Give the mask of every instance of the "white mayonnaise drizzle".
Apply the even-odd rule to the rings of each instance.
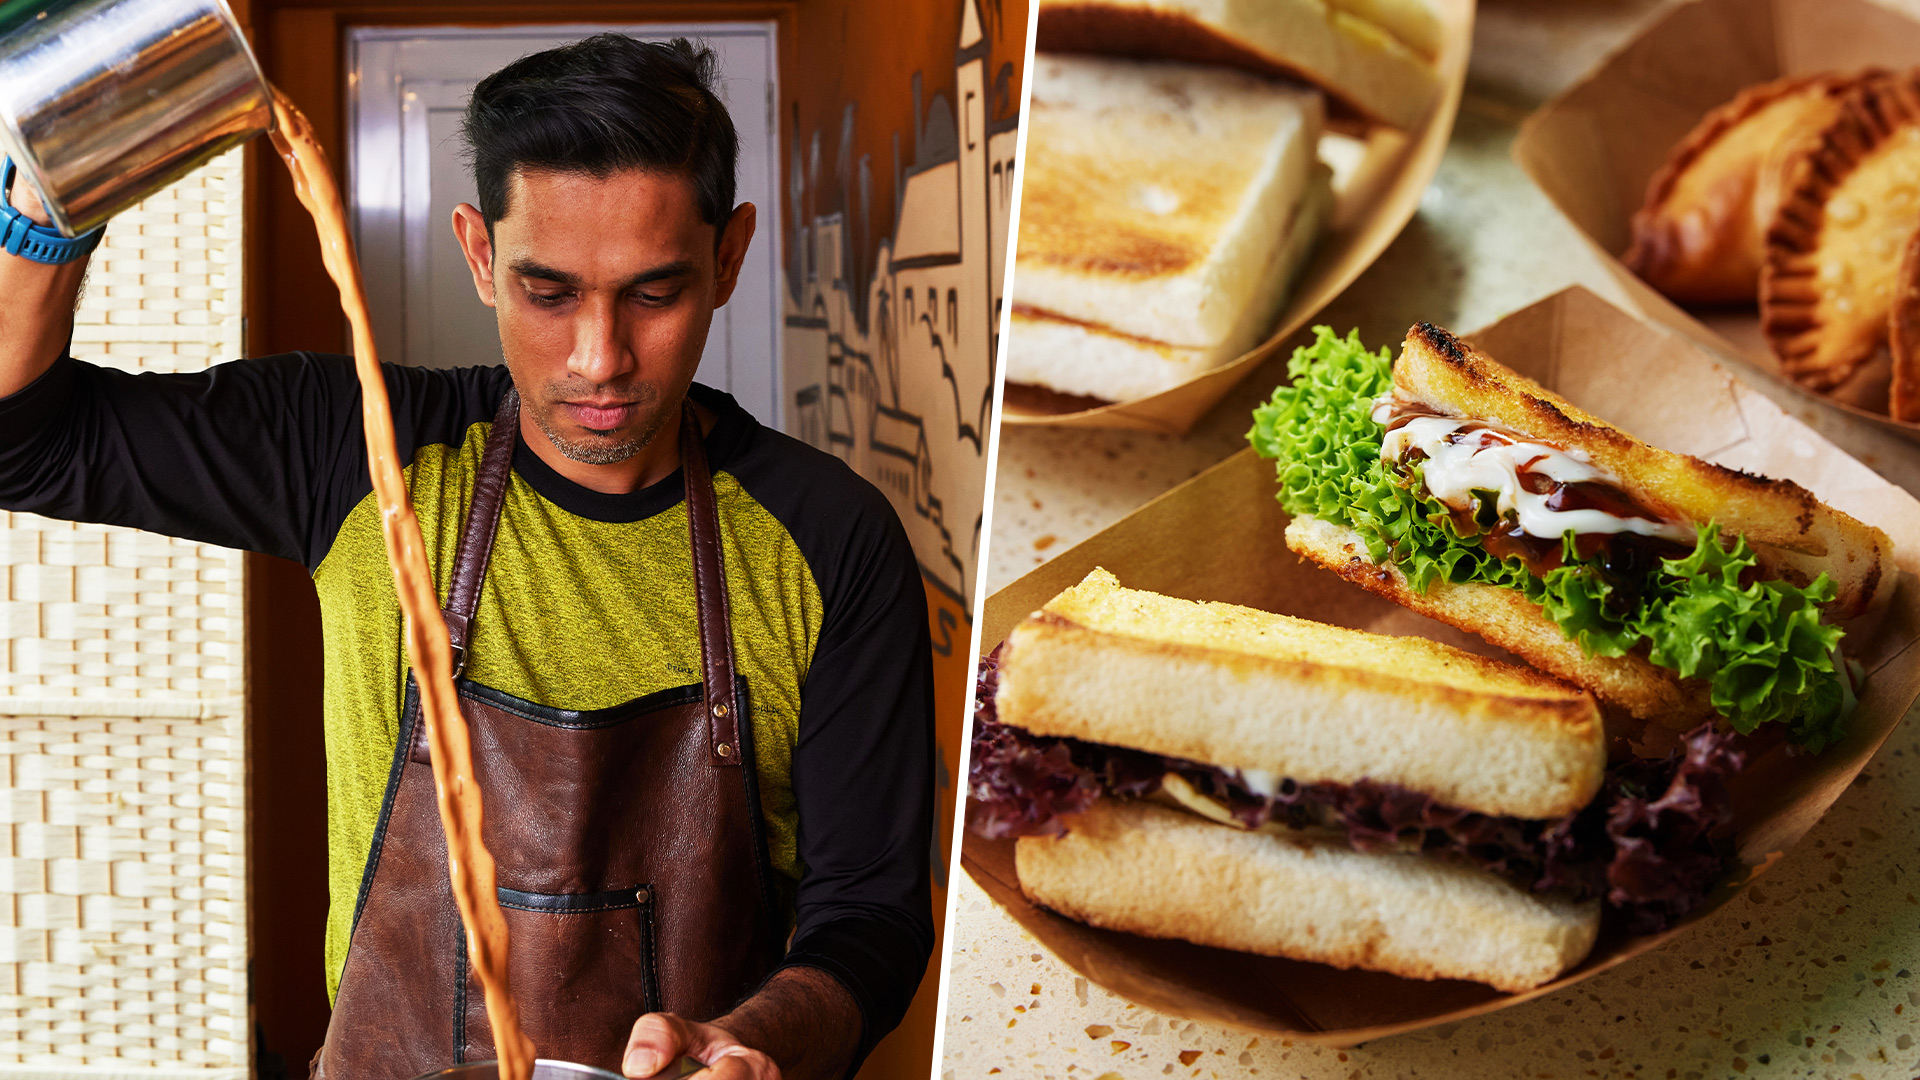
[[[1540,538],[1558,538],[1570,529],[1577,534],[1633,533],[1687,543],[1695,541],[1695,530],[1681,523],[1620,516],[1592,508],[1557,510],[1546,505],[1551,495],[1530,493],[1522,485],[1519,474],[1524,470],[1563,484],[1598,481],[1618,488],[1618,478],[1592,465],[1585,452],[1526,441],[1518,434],[1485,427],[1461,433],[1469,418],[1419,415],[1384,436],[1381,453],[1384,460],[1399,462],[1414,448],[1424,452],[1423,478],[1433,497],[1455,509],[1472,510],[1475,490],[1497,492],[1497,511],[1501,516],[1514,515],[1520,532]],[[1392,421],[1398,403],[1390,393],[1375,401],[1371,418],[1384,426]]]

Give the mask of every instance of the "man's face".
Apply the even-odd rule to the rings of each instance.
[[[496,222],[490,241],[477,208],[462,204],[453,221],[482,301],[495,308],[504,356],[521,397],[524,419],[530,419],[566,460],[588,466],[617,466],[641,453],[676,412],[698,365],[714,312],[732,293],[754,224],[754,207],[737,207],[723,232],[702,220],[690,181],[681,175],[628,169],[600,179],[585,173],[517,170],[510,176],[509,212]]]

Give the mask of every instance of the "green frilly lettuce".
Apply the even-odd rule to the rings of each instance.
[[[1275,390],[1270,401],[1256,409],[1249,440],[1258,453],[1276,461],[1281,503],[1291,515],[1309,515],[1347,526],[1359,535],[1375,563],[1394,563],[1421,592],[1437,581],[1482,583],[1520,590],[1591,655],[1620,656],[1644,647],[1646,658],[1685,677],[1706,678],[1712,704],[1743,734],[1771,721],[1788,724],[1793,740],[1815,751],[1840,738],[1848,696],[1836,665],[1841,629],[1820,622],[1820,606],[1834,599],[1834,586],[1824,574],[1803,589],[1778,580],[1740,582],[1757,563],[1743,537],[1727,546],[1714,523],[1699,526],[1694,553],[1683,559],[1663,561],[1636,598],[1619,597],[1593,561],[1579,557],[1568,534],[1563,565],[1537,577],[1517,558],[1499,559],[1457,531],[1450,513],[1419,482],[1420,466],[1394,468],[1380,460],[1381,426],[1370,418],[1374,400],[1392,389],[1389,351],[1369,352],[1354,333],[1342,339],[1322,325],[1312,346],[1295,350],[1288,369],[1293,383]]]

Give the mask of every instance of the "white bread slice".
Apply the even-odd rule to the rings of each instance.
[[[1199,66],[1091,57],[1042,55],[1035,58],[1015,290],[1017,304],[1117,332],[1183,347],[1208,349],[1225,343],[1260,297],[1265,271],[1290,234],[1288,226],[1314,174],[1324,109],[1318,93],[1243,73]]]
[[[1880,587],[1892,585],[1892,543],[1884,532],[1823,504],[1798,484],[1743,473],[1693,457],[1651,447],[1480,353],[1443,329],[1422,323],[1411,328],[1392,371],[1397,395],[1455,414],[1490,421],[1554,445],[1585,451],[1593,464],[1619,478],[1622,487],[1649,508],[1691,522],[1719,521],[1724,536],[1743,535],[1767,567],[1794,584],[1805,585],[1822,572],[1831,575],[1838,593],[1827,615],[1846,619],[1867,610]]]
[[[1428,617],[1473,633],[1542,669],[1590,690],[1595,696],[1638,717],[1675,730],[1687,730],[1718,715],[1708,700],[1705,680],[1682,680],[1672,671],[1633,654],[1616,658],[1590,656],[1520,592],[1491,584],[1435,582],[1423,593],[1413,590],[1398,567],[1375,565],[1358,533],[1339,525],[1307,515],[1291,520],[1284,535],[1289,548],[1352,583]]]
[[[1285,241],[1272,253],[1262,279],[1232,332],[1219,345],[1203,348],[1184,348],[1063,319],[1016,304],[1006,350],[1008,381],[1042,386],[1066,394],[1087,395],[1114,401],[1134,400],[1166,390],[1237,358],[1262,340],[1288,298],[1292,281],[1312,250],[1332,201],[1328,168],[1319,165],[1288,227]]]
[[[1493,815],[1546,819],[1582,809],[1599,790],[1606,759],[1603,726],[1591,696],[1550,678],[1421,638],[1385,637],[1227,604],[1194,602],[1121,587],[1111,573],[1099,568],[1014,628],[1001,655],[996,703],[1000,720],[1040,735],[1072,737],[1311,783],[1374,779],[1426,793],[1444,804]]]
[[[1136,800],[1100,799],[1087,811],[1071,818],[1063,837],[1022,837],[1015,847],[1019,883],[1030,900],[1078,920],[1113,930],[1423,979],[1468,978],[1514,993],[1548,982],[1587,956],[1601,921],[1599,900],[1577,903],[1562,896],[1538,895],[1488,872],[1416,854],[1356,853],[1340,838],[1250,832],[1209,823],[1191,814]]]
[[[1227,65],[1266,74],[1298,78],[1319,86],[1361,117],[1405,129],[1415,126],[1424,116],[1439,84],[1435,65],[1443,33],[1435,4],[1429,0],[1040,0],[1036,41],[1041,51],[1112,54]]]

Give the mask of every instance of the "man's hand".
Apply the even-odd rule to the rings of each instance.
[[[32,184],[16,173],[15,181],[10,194],[10,204],[35,223],[44,226],[51,225],[51,219]]]
[[[674,1067],[685,1057],[691,1057],[709,1067],[697,1075],[714,1080],[781,1080],[780,1070],[770,1057],[760,1051],[745,1046],[729,1032],[714,1024],[693,1023],[668,1012],[643,1015],[635,1024],[623,1060],[622,1072],[629,1078],[674,1077],[681,1075]]]
[[[709,1066],[697,1076],[714,1080],[835,1080],[846,1071],[861,1037],[863,1020],[854,999],[835,978],[817,969],[796,967],[780,970],[738,1008],[710,1023],[696,1023],[668,1013],[645,1014],[635,1023],[623,1060],[623,1073],[630,1078],[673,1076],[672,1067],[686,1055]]]

